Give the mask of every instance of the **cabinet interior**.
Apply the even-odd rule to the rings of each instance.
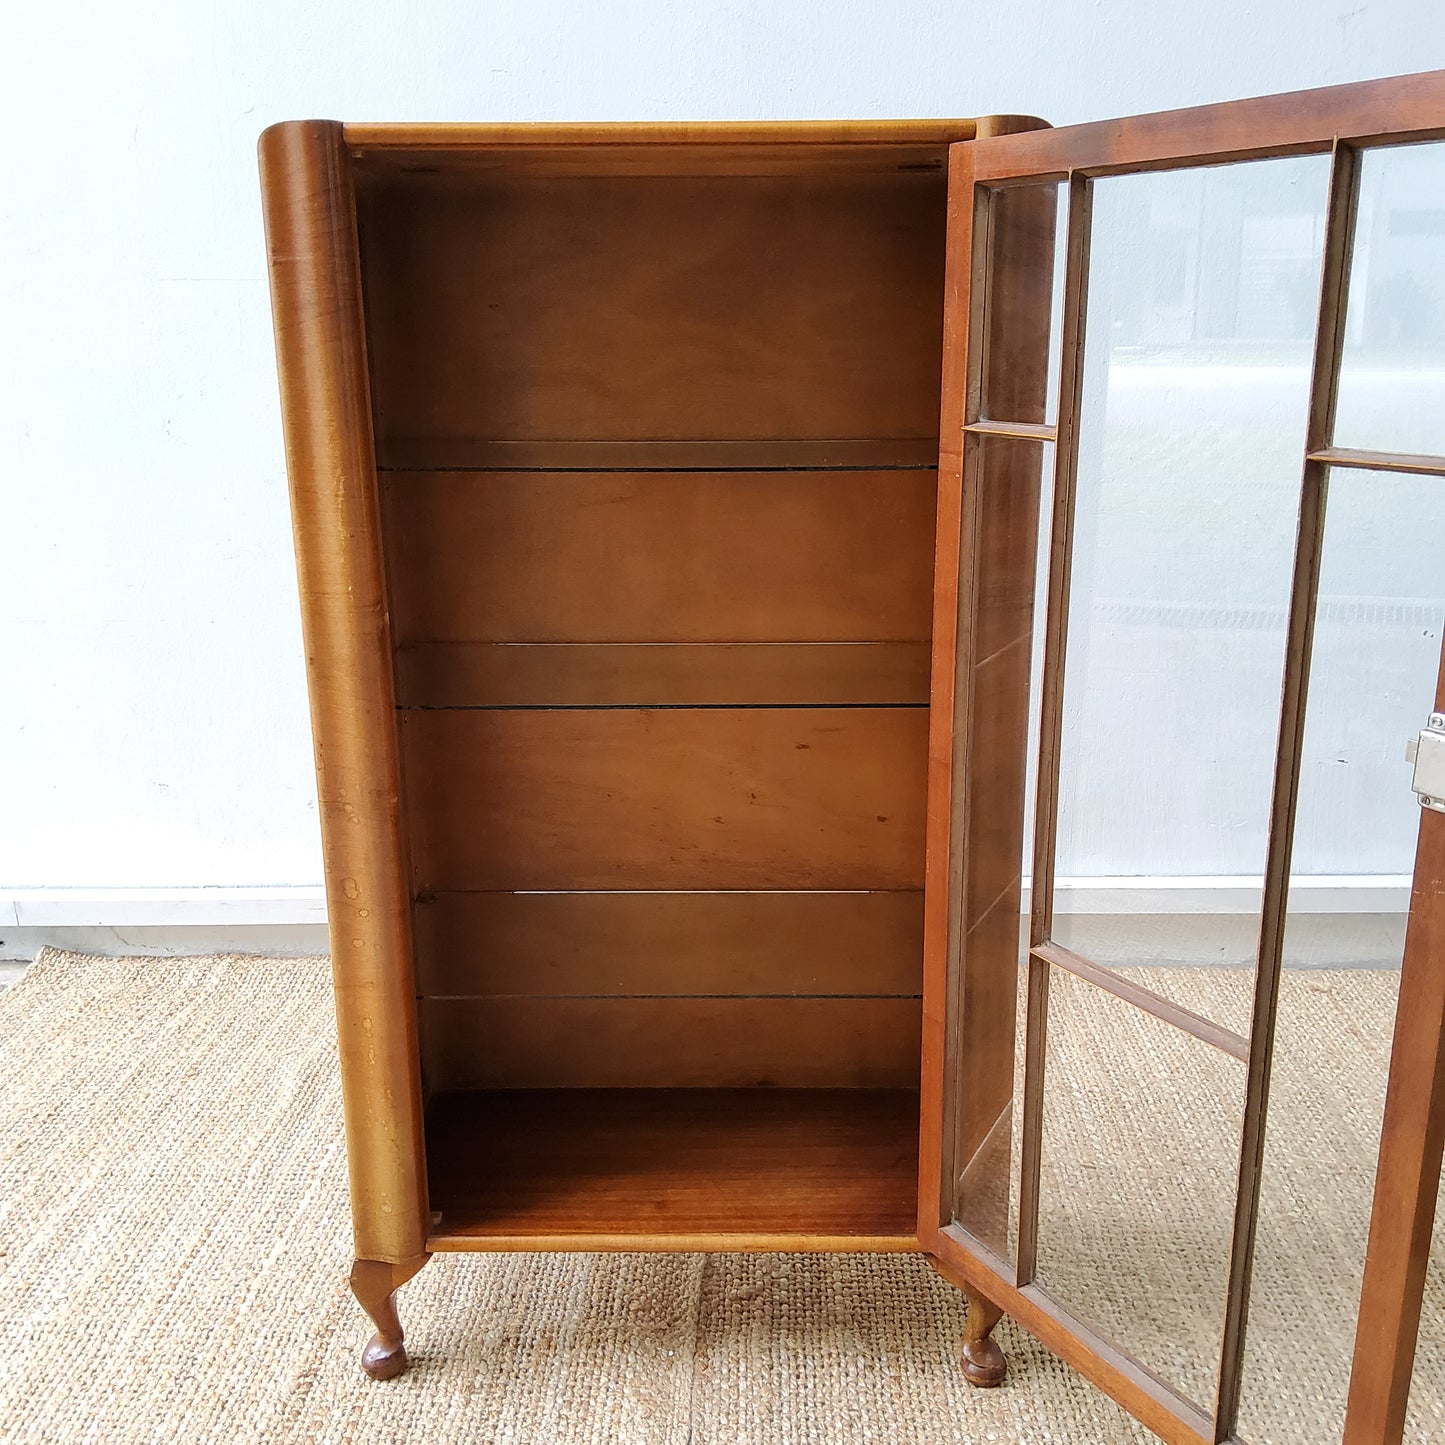
[[[942,145],[653,145],[356,153],[359,238],[402,768],[431,1199],[450,1247],[722,1238],[732,1248],[788,1239],[908,1247],[915,1236],[926,751],[943,292],[946,152]]]

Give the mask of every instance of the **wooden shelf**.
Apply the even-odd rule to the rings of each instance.
[[[428,1112],[427,1138],[432,1208],[441,1212],[427,1243],[432,1250],[916,1250],[918,1095],[912,1090],[784,1089],[554,1089],[450,1093],[435,1098]]]

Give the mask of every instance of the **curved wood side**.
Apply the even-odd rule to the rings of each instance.
[[[283,418],[305,642],[325,865],[356,1254],[370,1260],[403,1262],[423,1252],[428,1218],[405,851],[400,824],[400,780],[389,635],[384,593],[353,192],[340,124],[310,120],[270,127],[259,146]]]

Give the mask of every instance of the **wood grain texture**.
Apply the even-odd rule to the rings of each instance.
[[[812,438],[639,440],[561,439],[522,440],[465,439],[460,460],[456,443],[443,438],[414,437],[394,440],[391,447],[392,465],[382,470],[456,470],[462,468],[485,471],[617,471],[678,470],[703,471],[854,468],[876,470],[911,468],[933,470],[937,461],[937,440],[931,429],[929,436],[913,438]]]
[[[1321,447],[1310,452],[1307,460],[1337,467],[1418,475],[1445,477],[1445,456],[1436,455],[1396,453],[1338,447]]]
[[[819,146],[854,151],[874,145],[928,144],[941,146],[974,137],[980,126],[975,118],[906,118],[902,119],[747,121],[504,123],[486,122],[380,123],[348,122],[344,127],[345,142],[354,149],[382,148],[400,150],[492,149],[574,146],[593,156],[595,165],[607,165],[606,153],[623,146],[692,150],[706,156],[728,148],[780,147],[808,156]],[[987,117],[987,124],[1003,118]]]
[[[935,481],[931,471],[845,471],[529,473],[391,473],[383,482],[383,520],[393,622],[397,642],[675,642],[926,641],[929,636]]]
[[[442,643],[399,646],[395,656],[397,700],[402,707],[598,706],[927,705],[929,653],[927,642],[872,643],[608,644]]]
[[[1008,187],[989,194],[988,255],[985,260],[989,279],[980,350],[979,416],[1005,422],[1044,425],[1047,411],[1046,388],[1037,361],[1048,356],[1050,344],[1051,308],[1042,298],[1052,299],[1059,189],[1052,185]]]
[[[1214,1445],[1215,1437],[1210,1418],[1111,1342],[1035,1286],[1016,1287],[1011,1280],[1012,1268],[985,1248],[978,1248],[955,1228],[940,1236],[946,1248],[940,1251],[931,1250],[927,1239],[919,1237],[934,1269],[964,1291],[983,1294],[1042,1343],[1106,1393],[1168,1445]]]
[[[544,179],[551,181],[603,177],[632,180],[707,177],[711,178],[768,179],[877,176],[893,178],[914,173],[942,173],[946,146],[934,141],[874,144],[713,144],[594,143],[558,144],[439,145],[430,147],[390,146],[358,148],[354,151],[363,187],[421,176],[451,180]]]
[[[408,812],[416,891],[468,889],[910,889],[921,885],[924,760],[927,714],[923,709],[782,708],[643,711],[412,711],[399,714],[408,784]]]
[[[434,1190],[442,1216],[429,1244],[434,1249],[891,1249],[916,1247],[912,1232],[917,1142],[917,1093],[903,1091],[755,1090],[538,1091],[447,1095],[435,1100],[428,1116]]]
[[[576,124],[347,124],[345,136],[364,184],[403,175],[571,177],[584,176],[805,176],[944,171],[948,144],[970,138],[980,130],[972,119],[942,120]],[[998,134],[1007,128],[1007,118],[998,116]]]
[[[414,906],[418,990],[429,995],[919,995],[921,988],[922,891],[853,893],[436,893],[424,895]]]
[[[430,1092],[485,1088],[909,1088],[918,1080],[920,1002],[912,998],[681,998],[580,998],[421,999],[422,1069]]]
[[[1445,134],[1445,71],[1427,75],[989,140],[957,149],[972,173],[955,164],[949,225],[957,224],[964,253],[979,209],[962,205],[961,187],[974,181],[1015,183],[1027,177],[1070,178],[1072,218],[1087,221],[1090,176],[1335,149],[1337,179],[1351,142],[1407,140]],[[955,1227],[934,1224],[929,1131],[934,1105],[933,1079],[952,1082],[956,1060],[936,1000],[941,986],[955,981],[940,941],[948,918],[931,902],[926,922],[925,1035],[920,1241],[950,1277],[996,1301],[1166,1440],[1198,1445],[1231,1435],[1246,1310],[1258,1160],[1269,1071],[1279,908],[1262,925],[1262,974],[1250,1051],[1250,1093],[1254,1138],[1247,1133],[1241,1153],[1241,1211],[1236,1220],[1219,1400],[1212,1420],[1025,1279],[1028,1274]],[[1372,1235],[1371,1255],[1380,1247],[1378,1314],[1361,1318],[1357,1368],[1351,1403],[1361,1411],[1351,1445],[1399,1440],[1399,1419],[1386,1423],[1391,1391],[1402,1414],[1410,1342],[1407,1262],[1428,1238],[1445,1128],[1430,1112],[1439,1106],[1442,1002],[1424,998],[1413,1080],[1391,1080],[1414,1113],[1396,1144],[1400,1189],[1387,1209],[1393,1209],[1390,1242]],[[1297,665],[1284,699],[1270,871],[1279,883],[1287,876],[1304,666]],[[1326,459],[1313,415],[1292,623],[1292,656],[1307,659],[1320,473]],[[1082,334],[1081,284],[1072,278],[1067,290],[1056,500],[1066,515],[1074,437],[1069,369]],[[1043,944],[1049,935],[1053,759],[1045,725],[1032,942]],[[974,318],[968,334],[979,347],[984,324],[977,263],[966,276],[951,248],[944,395],[948,406],[950,359],[959,356],[955,306]],[[941,437],[939,555],[951,547],[954,427],[946,412]],[[942,607],[935,620],[935,744],[931,746],[931,779],[939,777],[951,719],[939,711]],[[947,873],[944,849],[956,834],[944,830],[930,787],[929,888]],[[1087,276],[1087,237],[1071,224],[1070,278]],[[1336,297],[1326,283],[1321,311],[1321,342],[1330,347]],[[1058,581],[1067,595],[1067,562],[1054,568],[1051,627],[1062,626]],[[960,512],[965,540],[972,522],[966,490]],[[1067,515],[1054,543],[1068,553]],[[1317,365],[1314,411],[1325,393]],[[969,385],[978,368],[976,363],[959,379]],[[948,1204],[945,1176],[939,1210]]]
[[[1083,177],[1070,177],[1061,331],[1058,416],[1048,540],[1048,579],[1039,692],[1039,714],[1028,936],[1032,947],[1052,938],[1066,670],[1072,588],[1077,482],[1091,257],[1093,182]],[[1023,1095],[1020,1130],[1019,1220],[1015,1279],[1021,1285],[1032,1284],[1037,1266],[1048,1032],[1051,962],[1035,949],[1029,957]]]
[[[1005,1238],[1007,1191],[966,1171],[987,1143],[989,1158],[1007,1159],[997,1132],[1008,1115],[1013,1084],[1030,672],[1043,442],[965,432],[971,411],[982,404],[983,378],[1013,420],[1030,423],[1043,417],[1056,198],[1053,188],[1031,188],[1001,207],[976,196],[969,147],[960,147],[951,170],[945,360],[929,756],[920,1217],[920,1239],[930,1239],[962,1209],[978,1224],[987,1205],[989,1238]],[[962,1186],[979,1196],[961,1201]]]
[[[1393,1445],[1403,1437],[1445,1147],[1445,950],[1445,815],[1422,809],[1390,1065],[1343,1440],[1344,1445]],[[1445,711],[1445,658],[1443,654],[1434,708]]]
[[[950,151],[938,483],[926,800],[923,1024],[921,1044],[919,1200],[918,1234],[926,1251],[953,1216],[955,1185],[964,1161],[954,1161],[951,1140],[956,1108],[957,1035],[948,1022],[958,983],[957,953],[949,947],[958,923],[957,863],[954,776],[957,689],[960,675],[960,648],[970,637],[962,614],[964,546],[963,458],[970,368],[970,296],[974,281],[975,224],[978,219],[971,146],[959,145]]]
[[[1283,664],[1280,715],[1267,834],[1242,1131],[1215,1416],[1217,1434],[1234,1434],[1244,1382],[1247,1328],[1263,1166],[1281,972],[1283,968],[1293,850],[1303,760],[1314,633],[1323,562],[1328,474],[1326,465],[1307,456],[1332,436],[1345,338],[1346,302],[1358,213],[1360,157],[1353,148],[1338,144],[1333,151],[1311,381]]]
[[[1099,964],[1055,942],[1050,942],[1033,947],[1032,956],[1045,965],[1061,968],[1148,1013],[1243,1062],[1249,1058],[1249,1041],[1233,1031],[1180,1005],[1118,971]]]
[[[1076,173],[1107,174],[1330,150],[1336,139],[1354,142],[1404,141],[1445,135],[1445,71],[1437,71],[1151,114],[978,141],[975,160],[979,180]]]
[[[428,1214],[412,972],[406,849],[402,834],[390,643],[387,631],[353,205],[347,158],[338,125],[316,122],[274,126],[261,137],[260,158],[273,310],[316,761],[356,1253],[367,1260],[397,1262],[415,1258],[423,1249]]]
[[[409,439],[453,442],[454,465],[470,465],[475,444],[502,440],[705,441],[829,438],[914,439],[937,434],[944,183],[941,172],[830,178],[716,178],[680,176],[648,181],[579,177],[566,183],[500,179],[463,185],[429,177],[408,177],[369,196],[361,213],[379,462],[404,465]]]

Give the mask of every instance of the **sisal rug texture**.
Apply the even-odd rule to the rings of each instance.
[[[355,1363],[369,1327],[343,1284],[350,1261],[344,1151],[325,960],[91,958],[47,951],[0,1003],[0,1442],[377,1442],[666,1445],[844,1445],[848,1442],[1080,1442],[1101,1445],[1152,1439],[1084,1381],[1005,1321],[1010,1382],[992,1393],[971,1390],[954,1363],[963,1325],[962,1299],[918,1258],[896,1256],[439,1255],[399,1295],[413,1367],[399,1381],[369,1384]],[[1164,1363],[1185,1368],[1207,1336],[1212,1214],[1196,1227],[1183,1201],[1192,1189],[1229,1184],[1211,1145],[1234,1085],[1210,1063],[1182,1096],[1163,1087],[1172,1039],[1152,1047],[1130,1037],[1087,991],[1060,1013],[1082,1010],[1055,1067],[1060,1099],[1047,1169],[1068,1203],[1043,1223],[1043,1262],[1119,1333],[1171,1330]],[[1310,1331],[1341,1334],[1338,1300],[1351,1286],[1317,1283],[1358,1247],[1329,1231],[1355,1227],[1360,1166],[1341,1164],[1356,1127],[1321,1111],[1319,1090],[1300,1105],[1304,1142],[1282,1156],[1274,1246],[1287,1260],[1267,1281],[1286,1355],[1272,1354],[1255,1368],[1255,1442],[1324,1442],[1340,1348],[1314,1348]],[[1316,1052],[1300,1061],[1305,1078],[1325,1058],[1336,1090],[1388,1034],[1390,975],[1309,974],[1314,989],[1289,1015]],[[1099,1152],[1122,1143],[1152,1162],[1120,1184]],[[1131,1314],[1137,1289],[1105,1289],[1113,1265],[1158,1303]],[[1093,1056],[1108,1053],[1134,1073],[1104,1088]],[[1411,1439],[1445,1439],[1418,1411]]]

